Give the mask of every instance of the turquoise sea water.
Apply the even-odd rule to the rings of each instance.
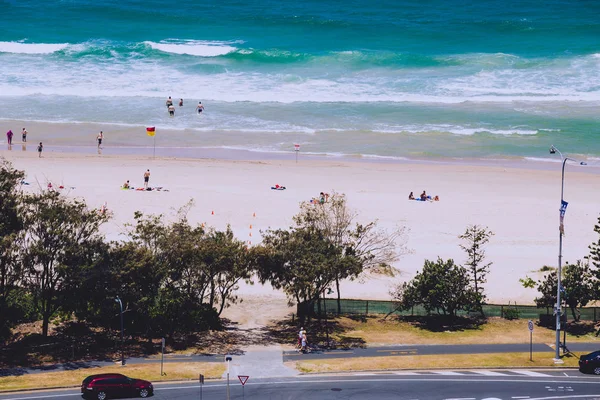
[[[0,0],[0,120],[13,120],[112,124],[137,130],[147,126],[180,131],[176,145],[184,147],[220,147],[272,152],[292,151],[294,142],[302,145],[302,151],[319,154],[343,154],[381,157],[456,158],[547,157],[549,144],[593,160],[600,157],[600,3],[596,1],[427,0],[422,2],[381,0],[369,2],[331,0],[294,2],[290,1],[169,2],[152,0],[64,0],[60,1]],[[185,100],[173,119],[168,116],[164,103],[167,96]],[[89,143],[90,132],[73,132],[72,144]],[[124,145],[145,145],[134,136],[118,141]],[[203,116],[194,113],[198,100],[207,108]]]

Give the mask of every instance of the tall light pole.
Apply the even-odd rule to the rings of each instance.
[[[323,291],[323,300],[325,319],[326,340],[327,341],[326,348],[328,349],[331,347],[330,344],[328,329],[327,311],[326,307],[326,303],[325,290],[327,290],[327,294],[331,294],[334,292],[329,288],[324,288]]]
[[[586,163],[571,158],[565,157],[563,155],[553,144],[549,150],[551,155],[557,153],[561,156],[562,162],[561,189],[561,202],[559,224],[559,249],[558,260],[557,283],[556,317],[556,328],[555,351],[555,356],[554,363],[562,363],[560,356],[560,333],[561,313],[562,315],[561,306],[561,286],[562,264],[562,238],[564,234],[563,218],[566,211],[566,208],[568,203],[564,201],[564,182],[565,168],[567,161],[577,162],[580,165],[587,165]]]
[[[120,307],[120,315],[121,335],[121,365],[123,366],[125,365],[124,352],[124,342],[123,321],[123,308],[121,299],[120,299],[118,295],[115,299],[115,301],[119,303]]]

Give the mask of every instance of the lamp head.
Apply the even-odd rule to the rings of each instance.
[[[580,165],[585,166],[587,165],[587,163],[582,161],[581,160]]]
[[[232,357],[230,356],[226,356],[225,361],[228,362],[232,361]]]
[[[116,296],[115,301],[115,302],[119,303],[117,302],[120,302],[120,300],[119,296]]]
[[[552,145],[549,150],[550,154],[555,154],[557,150],[555,147],[555,146]]]

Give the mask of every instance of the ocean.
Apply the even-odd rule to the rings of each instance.
[[[291,1],[287,0],[171,2],[151,0],[0,0],[0,125],[15,124],[11,129],[18,134],[22,124],[43,122],[76,126],[61,133],[30,132],[33,140],[44,137],[45,145],[64,144],[93,147],[97,132],[87,128],[98,125],[104,128],[106,148],[133,149],[152,145],[145,133],[145,126],[156,126],[158,147],[176,154],[177,150],[235,149],[269,153],[292,153],[298,143],[302,153],[382,159],[551,159],[548,149],[553,143],[563,152],[591,161],[600,161],[600,2],[589,0],[490,0],[468,1],[426,0],[422,2],[394,0],[355,1],[322,0]],[[169,117],[164,102],[169,95],[175,100],[175,117]],[[201,100],[206,112],[199,116],[194,109]]]

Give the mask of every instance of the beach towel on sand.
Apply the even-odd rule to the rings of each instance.
[[[286,188],[286,187],[278,185],[277,183],[276,185],[271,187],[272,190],[285,190]]]

